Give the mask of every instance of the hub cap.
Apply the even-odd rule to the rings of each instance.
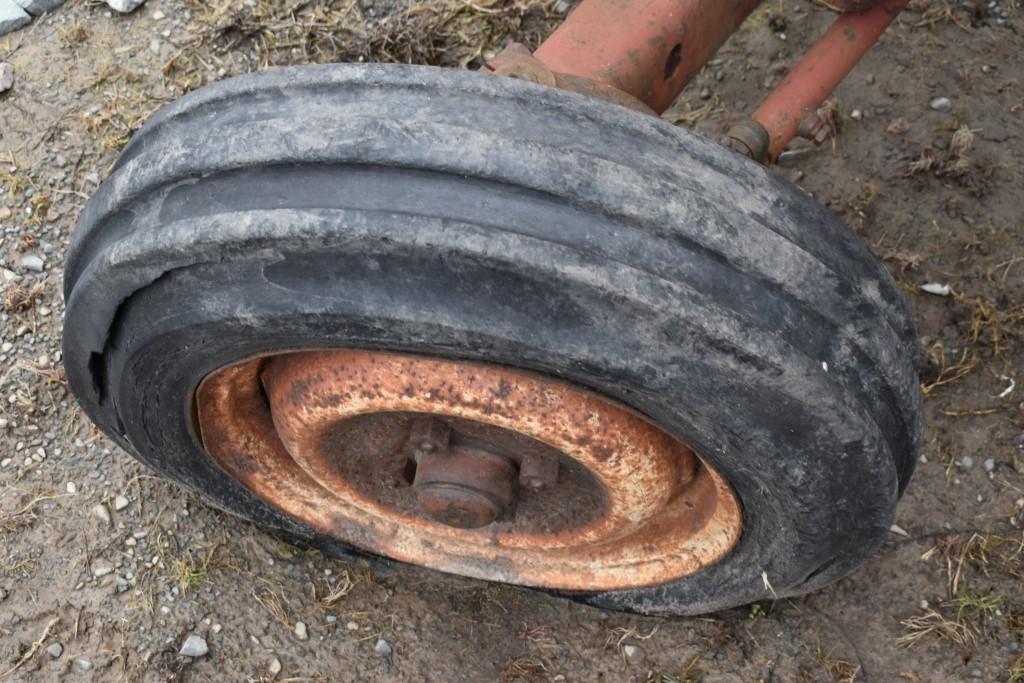
[[[633,411],[566,382],[502,366],[367,351],[307,351],[259,357],[217,371],[204,380],[196,393],[199,428],[205,449],[220,466],[266,502],[322,532],[370,552],[445,571],[491,580],[569,590],[606,590],[656,584],[690,574],[721,559],[737,542],[742,528],[739,504],[727,483],[687,447]]]

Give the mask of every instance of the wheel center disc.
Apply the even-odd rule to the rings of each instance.
[[[205,450],[229,473],[265,501],[318,530],[367,551],[446,571],[485,579],[568,590],[606,590],[656,584],[690,574],[723,558],[741,536],[741,516],[737,499],[725,481],[681,443],[633,411],[566,382],[500,366],[366,351],[307,351],[264,356],[222,369],[205,378],[196,393],[198,421]]]

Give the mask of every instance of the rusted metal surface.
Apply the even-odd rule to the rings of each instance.
[[[484,450],[461,447],[457,447],[450,450],[426,453],[417,458],[414,486],[420,508],[428,516],[446,525],[466,529],[473,529],[487,526],[509,512],[514,496],[513,485],[515,469],[511,461]]]
[[[504,50],[486,64],[484,69],[498,75],[525,80],[579,93],[591,97],[611,102],[647,114],[655,115],[654,111],[640,100],[606,83],[600,83],[590,79],[572,75],[553,72],[519,43],[510,43]]]
[[[315,528],[368,551],[446,571],[485,579],[571,590],[601,590],[655,584],[689,574],[725,556],[742,533],[739,504],[725,481],[679,442],[631,410],[564,382],[500,366],[362,351],[311,351],[254,359],[213,373],[197,390],[197,412],[204,446],[221,467],[264,500]],[[380,479],[381,462],[409,464],[413,458],[415,486],[388,486]],[[524,473],[545,483],[535,488],[521,481]],[[536,467],[531,460],[556,462],[558,468]],[[493,522],[475,527],[493,514]],[[447,430],[428,423],[442,421]]]
[[[613,88],[639,100],[658,114],[666,110],[682,89],[759,4],[759,0],[583,0],[552,35],[539,48],[533,55],[553,73],[576,77]]]
[[[762,163],[767,160],[768,148],[770,141],[768,133],[759,123],[747,120],[739,123],[731,127],[720,142],[722,144],[754,160]]]
[[[808,126],[807,116],[813,116],[818,108],[874,44],[889,25],[907,5],[910,0],[882,0],[866,12],[845,14],[837,19],[826,33],[763,102],[751,118],[766,130],[770,138],[767,157],[773,162],[800,130],[801,124]]]

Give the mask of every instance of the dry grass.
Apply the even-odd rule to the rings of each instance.
[[[327,609],[335,606],[355,588],[355,583],[346,569],[338,575],[333,584],[328,586],[327,590],[323,592],[322,596],[318,597],[315,583],[313,585],[313,598],[316,605],[322,609]]]
[[[906,175],[911,176],[931,172],[937,177],[944,177],[963,178],[975,170],[976,165],[970,156],[974,143],[974,136],[975,132],[965,125],[960,125],[953,133],[945,150],[939,152],[932,148],[923,149],[918,158],[907,165]]]
[[[926,637],[931,637],[949,641],[964,650],[970,650],[976,641],[977,634],[966,624],[951,620],[934,610],[926,608],[921,615],[911,617],[900,622],[905,629],[905,634],[897,639],[897,644],[909,647],[916,644]]]
[[[1022,653],[1011,666],[1008,677],[1008,683],[1024,683],[1024,653]]]
[[[3,311],[7,313],[21,313],[26,312],[33,308],[42,297],[45,290],[45,283],[39,282],[30,287],[32,289],[26,289],[19,286],[10,286],[4,290],[3,305]]]
[[[186,40],[180,50],[164,65],[164,75],[184,91],[206,83],[212,70],[251,71],[276,65],[335,62],[377,62],[426,64],[462,68],[479,66],[512,39],[534,48],[555,25],[557,18],[550,9],[551,0],[430,0],[371,24],[365,20],[355,0],[287,0],[257,0],[246,4],[225,0],[206,2],[190,0],[198,29]]]
[[[721,105],[721,100],[716,96],[709,100],[701,106],[695,108],[687,98],[680,98],[667,110],[662,114],[662,118],[675,125],[681,125],[687,127],[692,127],[712,116],[726,111]]]
[[[154,95],[143,88],[145,80],[142,75],[119,64],[109,62],[98,67],[92,87],[102,104],[96,111],[88,111],[78,114],[86,133],[98,141],[103,149],[115,151],[124,146],[133,134],[168,98]]]
[[[833,657],[833,651],[826,652],[823,650],[819,639],[816,648],[815,659],[828,677],[834,683],[855,683],[861,671],[861,667],[844,660]]]
[[[282,625],[287,629],[291,629],[292,627],[284,602],[279,594],[267,588],[254,589],[252,593],[253,598],[268,612],[273,619]]]
[[[646,634],[641,634],[635,626],[628,627],[616,627],[607,629],[606,634],[605,649],[613,647],[625,663],[627,659],[625,651],[625,646],[628,640],[633,639],[643,641],[648,640],[656,634],[659,627],[655,626]]]
[[[936,559],[942,564],[947,577],[947,593],[950,598],[935,609],[927,607],[922,614],[907,619],[901,622],[907,632],[897,642],[910,647],[928,636],[951,642],[966,651],[971,650],[980,637],[990,632],[1004,610],[1012,613],[1012,607],[1005,597],[991,590],[975,591],[968,584],[969,576],[990,578],[997,574],[1011,578],[1018,582],[1024,579],[1024,534],[1019,538],[995,534],[956,535],[941,539],[921,557],[925,561]]]
[[[953,7],[945,0],[912,0],[908,7],[910,11],[920,13],[921,17],[917,22],[913,24],[914,28],[926,28],[933,29],[940,24],[951,23],[970,33],[972,17],[967,10]]]
[[[508,661],[498,680],[501,683],[511,683],[515,682],[532,683],[540,683],[548,680],[547,670],[543,663],[527,657],[518,657]]]

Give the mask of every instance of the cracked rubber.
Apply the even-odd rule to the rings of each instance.
[[[570,380],[634,407],[701,453],[734,486],[744,509],[744,536],[726,559],[691,576],[653,587],[569,596],[605,608],[656,614],[693,614],[810,591],[849,574],[879,548],[914,465],[921,423],[914,328],[897,286],[858,238],[808,195],[747,159],[650,116],[559,90],[490,75],[412,66],[334,65],[285,69],[219,82],[164,108],[134,137],[82,215],[66,265],[64,358],[70,385],[86,413],[130,454],[224,510],[314,544],[345,550],[252,496],[204,455],[193,427],[190,401],[201,378],[226,364],[267,350],[332,346],[383,349],[510,364]]]

